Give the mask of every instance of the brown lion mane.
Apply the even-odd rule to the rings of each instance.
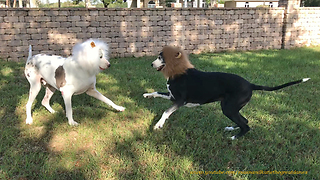
[[[170,46],[164,46],[162,52],[164,54],[162,54],[165,61],[165,67],[161,70],[165,77],[168,78],[172,78],[172,79],[177,76],[183,74],[185,74],[187,69],[194,68],[194,67],[190,62],[188,58],[188,56],[183,50],[178,47]]]

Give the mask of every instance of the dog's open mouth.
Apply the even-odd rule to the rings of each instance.
[[[166,65],[162,65],[156,69],[158,70],[156,71],[161,71],[165,66]]]
[[[100,70],[105,70],[105,69],[99,66]]]

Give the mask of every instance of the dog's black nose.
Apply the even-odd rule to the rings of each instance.
[[[151,67],[153,67],[153,64],[151,64]]]
[[[107,66],[110,67],[112,65],[110,64]]]

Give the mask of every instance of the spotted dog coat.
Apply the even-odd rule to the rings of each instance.
[[[26,122],[28,124],[34,123],[31,114],[31,110],[32,104],[41,88],[41,82],[46,88],[46,93],[42,101],[42,105],[46,107],[51,113],[55,112],[51,107],[49,103],[50,99],[56,90],[60,90],[64,100],[68,121],[70,125],[77,125],[78,123],[73,120],[71,101],[71,97],[78,94],[85,93],[106,103],[119,111],[124,111],[125,108],[117,105],[97,91],[95,86],[96,82],[96,75],[102,70],[104,70],[110,67],[108,45],[102,41],[90,39],[74,46],[72,56],[65,58],[58,56],[54,56],[39,54],[32,57],[32,46],[29,47],[29,56],[26,63],[25,70],[25,74],[30,84],[29,100],[26,106],[27,117]]]

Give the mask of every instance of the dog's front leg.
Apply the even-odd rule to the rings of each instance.
[[[91,88],[87,91],[86,92],[87,94],[97,99],[102,101],[111,106],[118,111],[124,111],[125,109],[124,107],[120,106],[119,106],[114,103],[109,99],[104,96],[94,88]]]
[[[143,94],[144,98],[149,98],[153,97],[154,98],[159,97],[170,100],[170,98],[171,98],[169,93],[155,92],[151,93],[145,93]]]
[[[68,119],[69,126],[70,125],[75,126],[79,124],[77,122],[73,120],[71,100],[72,96],[72,93],[66,91],[62,91],[61,90],[62,94],[64,100],[66,112],[66,116]]]
[[[169,118],[170,115],[178,109],[181,105],[180,105],[176,103],[173,106],[168,109],[163,113],[161,118],[156,124],[154,127],[155,130],[163,127],[164,124],[167,118]]]

